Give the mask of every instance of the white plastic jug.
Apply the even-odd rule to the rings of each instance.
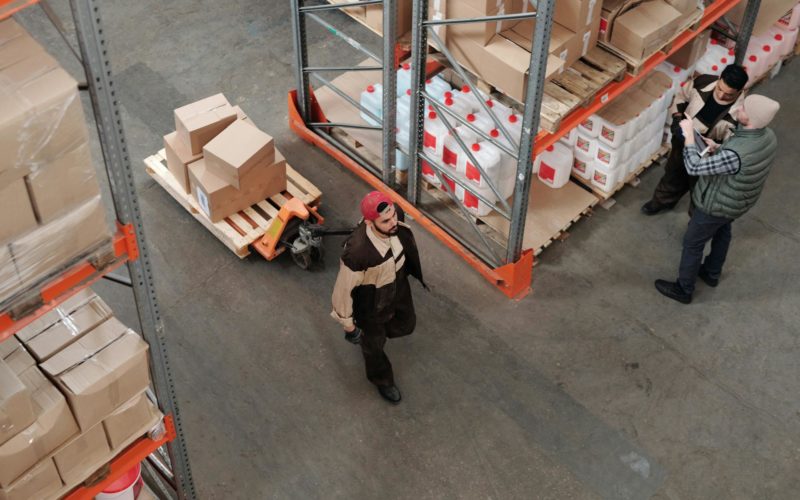
[[[598,140],[586,134],[581,130],[578,134],[576,141],[575,148],[576,151],[580,150],[585,154],[590,156],[594,158],[597,152]]]
[[[613,192],[619,180],[619,170],[615,168],[610,168],[609,166],[597,161],[593,163],[592,184],[601,190],[607,193]]]
[[[438,101],[443,101],[444,96],[445,92],[452,92],[452,87],[444,79],[439,76],[435,76],[426,80],[426,92]]]
[[[463,85],[460,91],[453,92],[454,94],[462,96],[469,105],[472,111],[476,111],[482,108],[479,100],[484,100],[487,98],[479,94],[480,95],[475,95],[467,85]]]
[[[712,56],[710,57],[704,58],[699,61],[696,67],[697,74],[705,75],[703,74],[719,76],[724,68],[720,65],[719,58]]]
[[[501,159],[499,188],[502,196],[505,200],[512,195],[515,185],[517,166],[517,160],[512,156],[500,150],[500,155]],[[489,134],[494,140],[512,150],[518,149],[509,143],[505,137],[502,137],[498,129],[493,129]],[[532,173],[536,174],[535,169]],[[536,166],[534,163],[534,170]]]
[[[409,150],[410,136],[410,132],[408,127],[396,127],[396,141],[398,145],[403,147],[407,151]],[[395,151],[395,166],[398,171],[407,171],[410,164],[410,158],[398,147]]]
[[[781,57],[778,49],[771,41],[763,44],[759,53],[764,58],[765,72],[779,61]]]
[[[574,128],[569,131],[569,133],[560,139],[564,144],[569,146],[570,148],[574,148],[575,144],[577,140],[578,132],[577,128]]]
[[[501,162],[500,151],[490,143],[486,142],[480,143],[476,142],[470,145],[471,153],[480,166],[483,170],[483,174],[471,161],[466,154],[462,154],[459,159],[457,170],[461,175],[474,185],[481,187],[488,187],[487,176],[497,188],[499,183],[501,171]]]
[[[724,56],[728,55],[728,49],[722,44],[717,40],[713,38],[709,40],[706,51],[706,55],[710,56],[710,60],[717,62]]]
[[[459,116],[465,118],[470,113],[474,111],[468,100],[458,93],[452,93],[452,97],[445,97],[443,104]]]
[[[475,193],[479,194],[486,199],[491,201],[496,202],[496,197],[489,187],[482,188],[475,186],[471,187],[469,191],[457,184],[455,188],[457,198],[463,203],[465,208],[474,215],[481,216],[485,216],[492,212],[493,207],[485,203],[478,198]]]
[[[448,135],[444,141],[442,156],[442,161],[444,165],[452,167],[455,172],[457,170],[460,160],[466,155],[458,142],[452,135]],[[455,129],[456,134],[468,148],[477,141],[477,137],[475,133],[466,127],[460,126]]]
[[[396,77],[397,83],[396,92],[398,96],[404,95],[411,87],[411,65],[408,63],[404,63],[398,68]]]
[[[411,116],[410,104],[411,94],[411,90],[409,89],[401,96],[397,97],[396,104],[396,122],[398,126],[409,127]]]
[[[581,151],[577,150],[574,155],[572,170],[572,173],[586,180],[591,180],[594,166],[594,159]]]
[[[475,111],[475,112],[467,114],[466,118],[467,122],[474,126],[484,133],[488,135],[495,127],[495,125],[491,118],[485,112],[479,111]]]
[[[382,118],[382,99],[383,93],[381,84],[377,83],[376,84],[367,86],[364,91],[361,92],[360,101],[361,106],[369,111],[379,118]],[[360,115],[368,124],[375,126],[379,126],[382,124],[375,120],[361,110]]]
[[[775,45],[777,46],[777,50],[780,57],[785,57],[791,54],[794,48],[797,38],[798,29],[792,30],[788,30],[778,27],[781,25],[776,25],[769,29],[769,33]]]
[[[492,98],[490,98],[485,101],[487,106],[495,115],[502,123],[513,113],[513,109],[505,105],[499,101]]]
[[[614,169],[624,161],[625,150],[623,149],[612,148],[603,143],[599,143],[597,147],[597,152],[595,155],[596,164],[606,166],[611,169]],[[627,144],[633,144],[632,143],[625,143]]]
[[[596,115],[591,115],[579,125],[580,132],[581,132],[588,136],[594,138],[598,138],[600,130],[598,116]]]
[[[437,115],[436,112],[429,111],[424,125],[423,146],[434,159],[441,161],[445,138],[448,136],[448,130],[446,126]]]
[[[749,76],[749,79],[746,86],[748,88],[752,86],[760,76],[764,74],[767,68],[765,64],[766,60],[755,54],[751,54],[746,59],[744,67]]]
[[[560,188],[567,184],[572,170],[574,157],[573,152],[561,144],[555,143],[542,152],[537,159],[540,163],[538,171],[538,177],[542,182],[552,188]]]
[[[600,116],[596,116],[594,126],[599,129],[598,140],[613,148],[619,148],[625,141],[627,137],[628,124],[624,123],[620,124],[613,123]]]

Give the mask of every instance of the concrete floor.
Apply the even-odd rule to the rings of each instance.
[[[800,242],[796,137],[800,64],[794,63],[758,90],[784,103],[775,127],[782,147],[762,200],[752,212],[735,224],[733,245],[722,283],[716,290],[701,285],[690,307],[666,300],[654,291],[653,279],[675,277],[686,221],[686,201],[674,212],[647,219],[637,211],[659,180],[658,167],[644,175],[640,187],[624,189],[613,207],[575,225],[569,239],[546,250],[534,272],[534,293],[519,302],[508,301],[422,229],[416,231],[431,294],[415,287],[420,327],[412,337],[391,342],[388,348],[405,401],[397,408],[385,404],[364,378],[361,357],[328,317],[330,293],[336,271],[333,257],[322,272],[302,272],[286,259],[271,263],[255,257],[239,261],[145,174],[141,160],[161,148],[161,136],[173,129],[172,108],[221,90],[273,136],[289,161],[324,191],[324,211],[332,226],[352,222],[358,216],[355,201],[368,188],[346,170],[299,140],[287,129],[286,92],[295,86],[288,2],[245,0],[223,2],[106,0],[101,6],[129,141],[197,489],[200,498],[400,498],[522,498],[793,499],[800,493],[800,367],[798,353]],[[315,29],[310,34],[312,50],[323,61],[351,62],[361,58]],[[126,322],[136,324],[128,291],[105,283],[97,288]],[[22,15],[24,23],[74,68],[39,11]],[[365,36],[365,30],[339,15],[339,24]],[[328,256],[337,256],[338,239],[326,242]],[[64,0],[54,6],[66,13]]]

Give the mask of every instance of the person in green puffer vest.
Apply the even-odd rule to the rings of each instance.
[[[730,244],[732,222],[743,215],[755,205],[761,193],[777,151],[777,140],[775,134],[768,126],[780,108],[779,103],[764,96],[749,95],[735,113],[739,123],[733,135],[720,146],[708,140],[711,151],[708,155],[701,156],[699,145],[695,143],[695,133],[692,121],[687,119],[679,123],[685,139],[684,164],[689,175],[697,176],[698,180],[692,191],[693,212],[683,240],[683,248],[677,281],[656,280],[655,287],[661,294],[685,304],[690,304],[698,277],[711,287],[717,286]],[[703,260],[705,246],[711,240],[711,253]]]

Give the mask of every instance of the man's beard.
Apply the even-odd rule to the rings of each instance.
[[[382,231],[381,229],[376,226],[375,225],[374,229],[381,234],[388,237],[389,236],[393,236],[397,234],[399,226],[395,226],[387,232]]]

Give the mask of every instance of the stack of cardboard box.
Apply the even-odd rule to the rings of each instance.
[[[168,168],[186,193],[193,196],[199,207],[212,222],[216,222],[286,189],[286,160],[274,146],[273,138],[256,127],[238,106],[231,106],[221,93],[179,108],[174,111],[176,131],[163,137]]]
[[[62,268],[77,257],[92,250],[110,237],[88,144],[88,135],[76,81],[61,68],[56,61],[13,20],[0,21],[0,161],[0,302]]]
[[[162,416],[143,393],[149,385],[147,345],[138,335],[119,322],[105,303],[89,290],[83,290],[13,336],[0,344],[0,458],[0,500],[13,500],[54,498],[77,485],[139,437],[158,424]]]
[[[447,29],[437,28],[437,34],[446,41],[447,47],[460,63],[505,94],[519,101],[524,100],[531,54],[532,38],[536,25],[535,20],[524,20],[450,25]],[[556,3],[551,34],[549,56],[546,71],[546,78],[551,78],[576,61],[596,45],[599,30],[600,10],[597,0],[560,0]],[[480,0],[442,1],[430,4],[429,19],[461,19],[527,12],[533,9],[529,2],[522,0]]]
[[[698,3],[694,0],[603,0],[600,39],[636,60],[645,59],[663,47],[676,33],[688,17],[694,15],[698,9]]]

